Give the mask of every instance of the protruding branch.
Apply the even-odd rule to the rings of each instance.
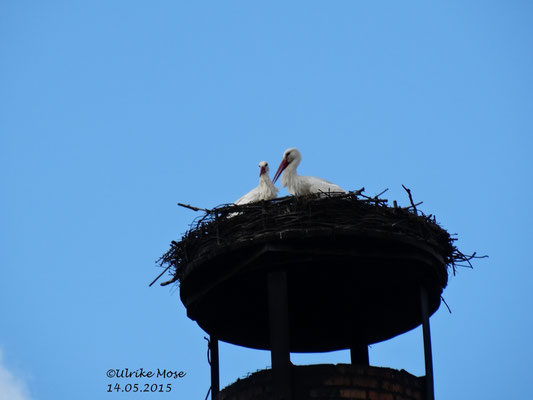
[[[456,260],[455,264],[456,266],[467,267],[473,269],[473,267],[470,261],[470,260],[475,259],[488,258],[488,255],[479,256],[478,257],[476,252],[470,255],[466,255],[457,249],[455,249],[455,253],[453,255],[455,262]],[[467,263],[469,265],[458,264],[457,261],[462,261]]]
[[[177,205],[182,207],[190,209],[194,211],[203,211],[209,213],[210,213],[213,211],[209,209],[200,208],[185,204],[181,203],[177,203]]]
[[[383,194],[389,190],[387,187],[385,190],[384,190],[380,193],[374,196],[374,198],[378,198]]]
[[[166,286],[177,281],[179,279],[178,276],[179,275],[175,275],[171,280],[163,282],[159,285],[164,286]]]
[[[407,207],[404,207],[401,209],[408,210],[412,208],[414,208],[416,214],[417,209],[416,211],[416,206],[418,206],[424,203],[423,202],[423,201],[417,203]]]
[[[402,186],[407,193],[413,209],[415,214],[418,214],[418,211],[416,207],[417,204],[415,204],[412,197],[411,190],[406,187],[402,184]],[[418,203],[418,205],[420,204],[422,203]]]
[[[173,265],[170,264],[149,284],[149,287],[151,287],[165,272],[169,270],[168,269]]]
[[[385,199],[380,199],[379,196],[386,192],[389,189],[387,188],[380,193],[376,195],[373,197],[367,196],[360,193],[358,194],[362,197],[370,202],[375,204],[376,205],[381,204],[385,204],[389,201]]]
[[[363,186],[361,189],[351,192],[350,193],[355,196],[361,195],[362,193],[365,189]]]
[[[451,315],[452,312],[449,306],[442,295],[440,297],[443,303],[444,303],[448,310]]]

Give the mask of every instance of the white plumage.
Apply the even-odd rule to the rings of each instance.
[[[284,152],[282,160],[278,169],[273,179],[275,183],[283,171],[283,175],[281,181],[283,187],[287,187],[289,193],[296,196],[317,193],[346,193],[346,191],[339,186],[326,180],[311,176],[302,176],[297,174],[296,170],[301,161],[301,155],[297,148],[289,148]]]
[[[262,161],[259,163],[260,171],[259,182],[258,186],[234,202],[234,204],[239,205],[255,202],[263,200],[268,200],[276,198],[279,189],[275,187],[271,180],[269,176],[269,167],[267,161]]]

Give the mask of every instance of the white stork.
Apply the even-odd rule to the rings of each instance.
[[[323,179],[311,176],[302,176],[297,174],[296,170],[301,161],[301,155],[297,148],[289,148],[284,152],[282,160],[276,173],[272,181],[275,183],[283,171],[283,175],[281,181],[283,187],[287,187],[290,194],[297,196],[315,193],[346,193],[346,191],[337,185]]]
[[[249,203],[256,202],[263,200],[268,200],[276,198],[278,193],[279,189],[275,187],[271,180],[269,176],[269,167],[267,161],[261,161],[259,164],[260,169],[259,182],[258,186],[234,202],[235,205],[240,205]]]

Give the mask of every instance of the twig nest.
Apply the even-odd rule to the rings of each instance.
[[[229,248],[244,247],[256,242],[281,241],[290,238],[333,238],[345,235],[357,237],[368,236],[392,235],[398,238],[410,239],[428,247],[447,265],[452,267],[459,255],[448,232],[437,224],[434,217],[414,214],[412,207],[387,207],[387,200],[378,198],[359,198],[357,194],[350,193],[341,195],[313,195],[297,197],[292,196],[238,206],[232,205],[223,205],[208,211],[201,217],[196,219],[191,228],[178,243],[173,241],[169,250],[160,259],[161,265],[172,265],[174,279],[164,284],[182,279],[197,266]],[[446,284],[446,277],[443,277],[443,288]]]
[[[239,206],[225,205],[206,212],[178,242],[172,242],[171,248],[160,260],[162,265],[172,265],[173,278],[164,284],[180,281],[180,296],[189,316],[207,332],[226,342],[259,349],[269,349],[267,285],[269,273],[278,270],[286,271],[290,319],[290,347],[293,352],[327,351],[348,348],[355,343],[370,344],[385,340],[414,328],[420,324],[420,285],[427,289],[430,315],[438,309],[448,277],[448,267],[454,268],[456,261],[466,259],[454,246],[449,234],[430,216],[415,214],[414,205],[408,208],[388,207],[386,200],[378,198],[360,198],[357,192],[341,195],[329,195],[282,198]]]

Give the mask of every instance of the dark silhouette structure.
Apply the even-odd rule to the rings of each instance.
[[[312,398],[384,400],[434,399],[429,317],[439,308],[443,289],[447,283],[447,268],[459,256],[450,236],[430,217],[417,214],[415,205],[405,208],[387,207],[383,199],[362,197],[360,191],[341,196],[325,196],[290,197],[241,207],[227,206],[210,210],[180,242],[174,242],[161,261],[175,267],[173,279],[165,284],[180,279],[180,296],[190,316],[210,335],[212,399],[256,399],[295,400]],[[369,366],[368,345],[386,340],[419,326],[423,327],[426,377],[418,378],[404,372]],[[272,369],[258,372],[219,391],[218,340],[241,346],[271,350]],[[290,360],[290,352],[321,352],[350,348],[351,365],[293,366]]]

